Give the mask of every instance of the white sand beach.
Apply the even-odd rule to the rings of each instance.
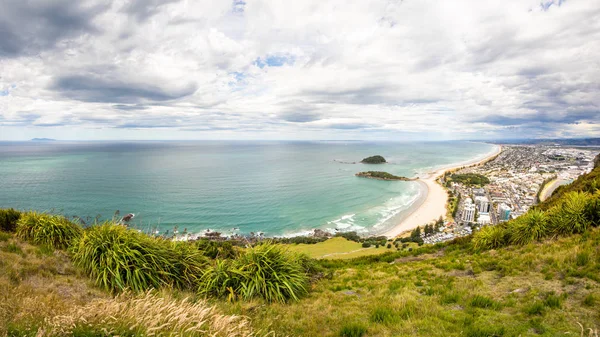
[[[422,177],[417,181],[422,184],[427,191],[427,196],[423,199],[421,204],[414,207],[412,212],[395,226],[383,234],[388,237],[393,238],[403,233],[436,220],[441,216],[445,218],[447,210],[447,203],[448,195],[446,190],[436,181],[438,177],[442,176],[445,172],[454,170],[462,167],[479,165],[498,155],[502,150],[502,146],[497,146],[494,152],[489,153],[483,158],[478,158],[469,162],[465,162],[453,165],[450,167],[442,168],[430,173],[426,177]]]

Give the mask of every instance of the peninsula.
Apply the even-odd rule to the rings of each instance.
[[[368,164],[382,164],[387,162],[385,158],[384,157],[379,155],[375,155],[375,156],[368,157],[361,160],[361,163]]]
[[[419,179],[417,178],[409,178],[400,176],[396,176],[391,174],[387,172],[377,171],[369,171],[365,172],[360,172],[355,175],[358,177],[360,177],[380,180],[393,181],[413,181]]]

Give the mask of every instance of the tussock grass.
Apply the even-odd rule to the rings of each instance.
[[[554,207],[550,210],[551,214],[551,225],[552,229],[555,234],[564,235],[583,233],[591,226],[591,222],[586,216],[586,209],[588,202],[592,200],[591,195],[585,192],[570,192],[565,195],[560,204]]]
[[[43,245],[48,245],[58,249],[62,249],[66,248],[71,244],[73,240],[77,238],[81,235],[82,231],[81,227],[71,222],[67,219],[61,216],[44,214],[35,212],[22,213],[17,223],[16,232],[16,236],[21,239],[26,240],[34,244]]]
[[[341,329],[339,335],[341,337],[361,337],[365,335],[367,331],[367,329],[364,325],[356,323],[351,323],[344,325]]]
[[[532,210],[515,220],[509,227],[510,243],[519,245],[523,245],[542,240],[542,239],[548,235],[548,217],[543,211],[537,210]]]
[[[500,308],[501,306],[500,304],[488,297],[480,295],[476,295],[471,298],[469,305],[473,307],[487,309],[491,309],[496,310]]]
[[[395,323],[399,320],[398,313],[391,308],[386,306],[379,306],[373,310],[370,317],[370,321],[374,323],[389,324]]]
[[[203,269],[205,261],[200,251],[196,250],[190,245],[181,244],[150,237],[146,235],[120,225],[107,223],[89,228],[75,243],[71,249],[73,262],[94,280],[97,285],[107,290],[114,291],[122,291],[129,289],[138,292],[154,288],[166,287],[189,288],[196,284],[196,279]]]
[[[193,303],[187,299],[177,300],[166,294],[160,294],[150,291],[136,296],[126,293],[113,298],[97,299],[82,307],[76,307],[67,314],[54,317],[44,328],[44,333],[51,335],[75,335],[79,334],[94,335],[156,336],[225,336],[229,337],[240,336],[254,336],[247,320],[241,317],[223,315],[218,312],[216,308],[203,301]]]
[[[266,243],[253,247],[249,247],[236,259],[231,261],[223,260],[218,260],[204,271],[200,280],[199,293],[205,295],[213,295],[219,297],[226,297],[230,300],[239,298],[244,299],[261,298],[269,302],[285,302],[289,300],[297,300],[307,293],[308,279],[308,273],[312,267],[308,264],[307,259],[300,257],[296,254],[289,252],[280,245]]]
[[[22,213],[18,211],[11,208],[12,209],[0,209],[0,231],[13,232],[16,230],[17,223]]]
[[[506,244],[507,230],[501,225],[497,225],[495,226],[485,226],[474,235],[473,240],[473,247],[477,250],[494,249],[502,247]]]

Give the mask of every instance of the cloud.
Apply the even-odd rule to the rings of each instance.
[[[101,32],[93,23],[94,18],[109,8],[105,3],[91,3],[84,1],[75,2],[66,0],[46,1],[4,0],[2,6],[2,10],[0,14],[0,57],[15,57],[34,54],[44,50],[54,48],[62,39],[74,38],[81,34],[90,33],[96,34]]]
[[[164,89],[150,83],[140,83],[128,82],[124,80],[111,80],[100,78],[76,75],[58,77],[52,84],[50,89],[60,92],[65,97],[75,100],[87,102],[120,103],[135,103],[149,101],[166,101],[175,100],[193,94],[196,88],[193,84],[189,84],[185,87],[172,89]],[[139,106],[133,106],[117,105],[117,109],[136,110]]]
[[[46,137],[59,138],[70,128],[73,138],[161,137],[179,139],[192,137],[278,139],[454,139],[535,137],[592,136],[600,132],[600,60],[600,5],[593,1],[533,0],[479,1],[366,0],[350,5],[342,0],[275,1],[88,0],[75,2],[63,0],[5,0],[0,11],[0,122],[3,128],[0,137],[17,137],[25,131],[42,129]]]

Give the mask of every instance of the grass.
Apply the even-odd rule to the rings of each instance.
[[[368,248],[363,248],[361,243],[351,241],[341,237],[334,237],[323,242],[312,244],[299,244],[289,245],[289,250],[293,252],[302,253],[312,258],[321,259],[349,259],[364,256],[381,254],[390,251],[386,248],[381,247],[378,249],[373,246]]]
[[[361,337],[365,335],[367,331],[367,329],[364,325],[356,323],[349,323],[351,324],[344,325],[341,329],[339,335],[341,337]]]
[[[131,290],[136,292],[145,291],[152,288],[171,287],[191,289],[197,282],[197,278],[201,273],[205,265],[205,260],[201,252],[195,249],[190,245],[184,245],[151,237],[120,225],[107,223],[89,228],[74,244],[71,249],[74,265],[80,268],[93,279],[96,284],[106,290],[117,291]]]
[[[364,336],[530,336],[539,334],[550,336],[569,334],[579,336],[580,330],[577,321],[587,328],[598,329],[600,325],[595,299],[600,295],[600,283],[592,271],[600,270],[600,229],[592,229],[585,235],[577,235],[476,253],[468,242],[456,245],[424,246],[411,252],[362,257],[354,260],[319,260],[331,276],[314,284],[310,293],[298,302],[266,305],[260,300],[218,304],[228,314],[249,316],[255,328],[268,326],[281,335],[298,336],[340,336],[341,331],[355,324],[369,329]],[[578,267],[576,255],[581,253],[589,255],[588,263]]]
[[[21,214],[20,212],[11,208],[12,209],[0,209],[0,231],[10,232],[14,232]]]
[[[16,236],[21,239],[26,240],[34,244],[42,244],[51,246],[58,249],[64,249],[68,247],[72,241],[81,235],[82,231],[81,227],[60,216],[34,212],[22,213],[16,225]]]
[[[0,241],[0,310],[0,336],[105,336],[109,335],[132,336],[176,336],[180,335],[193,336],[256,336],[247,318],[238,316],[224,315],[221,311],[205,301],[196,299],[193,293],[177,292],[169,289],[161,292],[128,293],[114,297],[94,286],[90,280],[74,268],[67,254],[59,250],[50,252],[43,246],[35,246],[12,237],[5,241]],[[37,254],[42,248],[47,253]],[[6,248],[13,245],[19,248]],[[267,335],[266,329],[260,329]]]
[[[246,249],[237,259],[231,261],[225,260],[218,260],[204,271],[199,283],[199,293],[205,295],[211,295],[219,297],[224,297],[231,301],[238,298],[243,299],[261,298],[268,302],[285,302],[289,300],[297,300],[308,292],[308,271],[303,258],[295,253],[288,252],[283,246],[267,243]]]
[[[494,226],[486,226],[480,229],[475,235],[473,239],[473,245],[477,250],[494,249],[499,248],[505,245],[506,243],[507,232],[504,226],[500,225]]]

